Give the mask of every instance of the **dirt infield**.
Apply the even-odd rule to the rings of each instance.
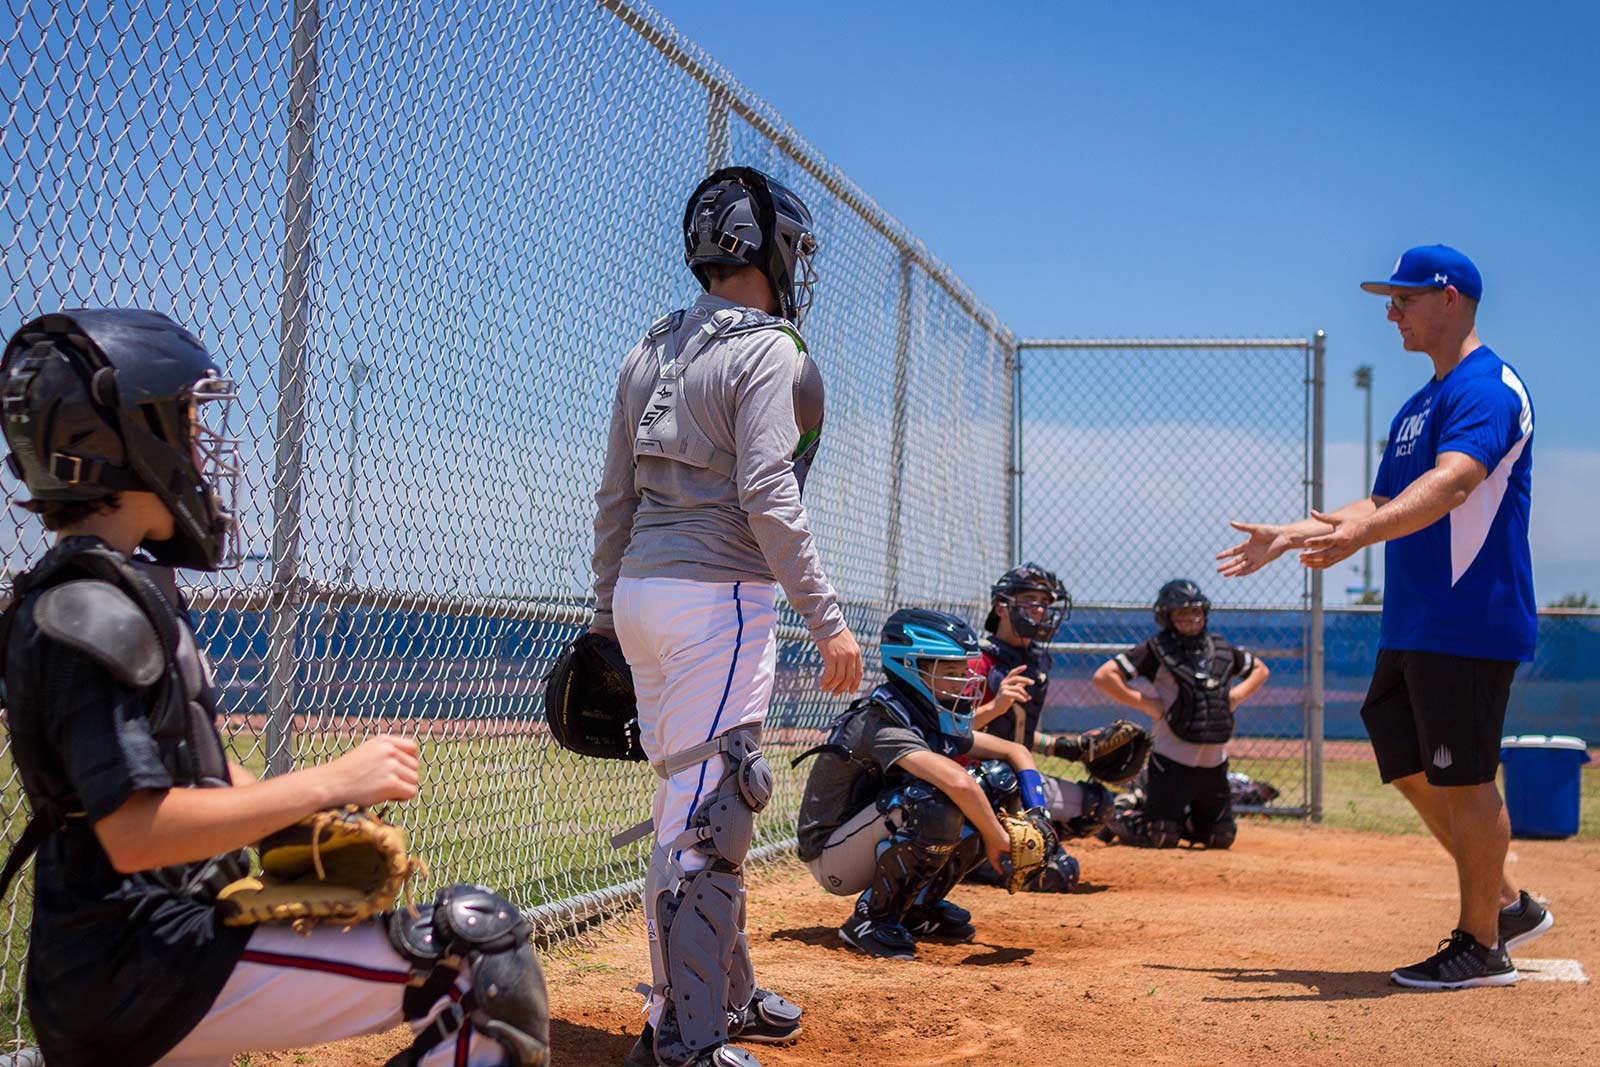
[[[755,1050],[768,1067],[825,1063],[927,1064],[1005,1063],[1204,1064],[1240,1063],[1508,1065],[1596,1063],[1597,986],[1525,979],[1515,988],[1415,993],[1390,986],[1386,971],[1429,954],[1454,923],[1454,871],[1431,840],[1246,820],[1234,851],[1155,853],[1080,842],[1086,886],[1072,897],[1008,896],[1002,890],[960,886],[952,897],[975,912],[978,942],[959,946],[924,944],[915,963],[872,962],[842,947],[834,932],[849,903],[823,894],[796,864],[768,871],[752,892],[751,935],[760,980],[807,1007],[805,1034],[795,1047]],[[578,953],[549,961],[556,1063],[564,1067],[620,1064],[641,1022],[632,986],[648,969],[642,935],[620,926]],[[1558,925],[1525,951],[1528,959],[1577,959],[1591,977],[1600,969],[1600,842],[1516,842],[1514,870],[1530,890],[1548,899]],[[304,1052],[251,1057],[250,1064],[375,1067],[405,1042],[399,1033]]]

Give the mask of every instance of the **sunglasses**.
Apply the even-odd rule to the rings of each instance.
[[[1407,295],[1392,295],[1386,305],[1388,311],[1402,316],[1410,305],[1424,296],[1444,291],[1439,288],[1429,288]]]

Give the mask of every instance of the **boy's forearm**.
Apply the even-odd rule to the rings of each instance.
[[[116,869],[126,873],[201,861],[254,844],[263,837],[333,803],[315,769],[232,788],[175,789],[137,792],[115,811],[93,824],[96,834]]]
[[[1234,704],[1240,703],[1252,697],[1264,684],[1269,674],[1265,665],[1257,661],[1254,669],[1232,689]]]
[[[1143,697],[1138,691],[1133,689],[1121,678],[1120,674],[1112,675],[1097,675],[1094,680],[1095,687],[1115,702],[1139,710],[1143,710]]]

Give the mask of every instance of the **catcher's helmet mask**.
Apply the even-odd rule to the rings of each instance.
[[[1013,629],[1020,638],[1048,642],[1071,614],[1072,602],[1063,585],[1054,573],[1033,562],[1025,562],[1000,577],[991,588],[991,609],[985,621],[985,629],[992,634],[999,629],[999,614],[994,604],[1004,609]],[[1041,594],[1048,600],[1043,604],[1030,604],[1019,599],[1025,593]]]
[[[156,494],[174,518],[173,536],[139,546],[160,564],[200,570],[221,570],[238,565],[238,528],[235,520],[240,474],[237,440],[226,435],[227,416],[236,392],[196,336],[159,312],[136,309],[72,309],[26,321],[10,339],[0,359],[0,422],[9,451],[6,463],[37,501],[98,501],[127,490]]]
[[[710,278],[704,268],[710,264],[757,267],[767,279],[776,298],[780,315],[798,327],[812,301],[815,276],[812,258],[819,248],[810,213],[798,196],[764,172],[744,166],[718,169],[699,183],[688,200],[683,219],[685,261],[704,289],[710,290]]]
[[[1172,612],[1185,607],[1199,607],[1202,611],[1203,624],[1201,633],[1209,623],[1210,602],[1195,582],[1185,579],[1175,579],[1163,584],[1153,606],[1153,617],[1158,627],[1164,630],[1173,629]]]
[[[949,613],[919,608],[903,608],[893,613],[884,623],[880,638],[880,655],[888,685],[907,701],[938,734],[958,738],[971,736],[973,712],[984,691],[985,678],[974,670],[971,662],[981,654],[977,636],[966,622]],[[959,662],[965,671],[953,674],[948,666],[940,673],[938,665]]]

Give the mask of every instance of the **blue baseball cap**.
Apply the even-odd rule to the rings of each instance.
[[[1481,274],[1470,259],[1457,249],[1444,245],[1425,245],[1411,248],[1402,254],[1388,280],[1363,282],[1360,287],[1367,292],[1390,297],[1397,291],[1453,286],[1462,294],[1476,300],[1481,300],[1482,288]]]

